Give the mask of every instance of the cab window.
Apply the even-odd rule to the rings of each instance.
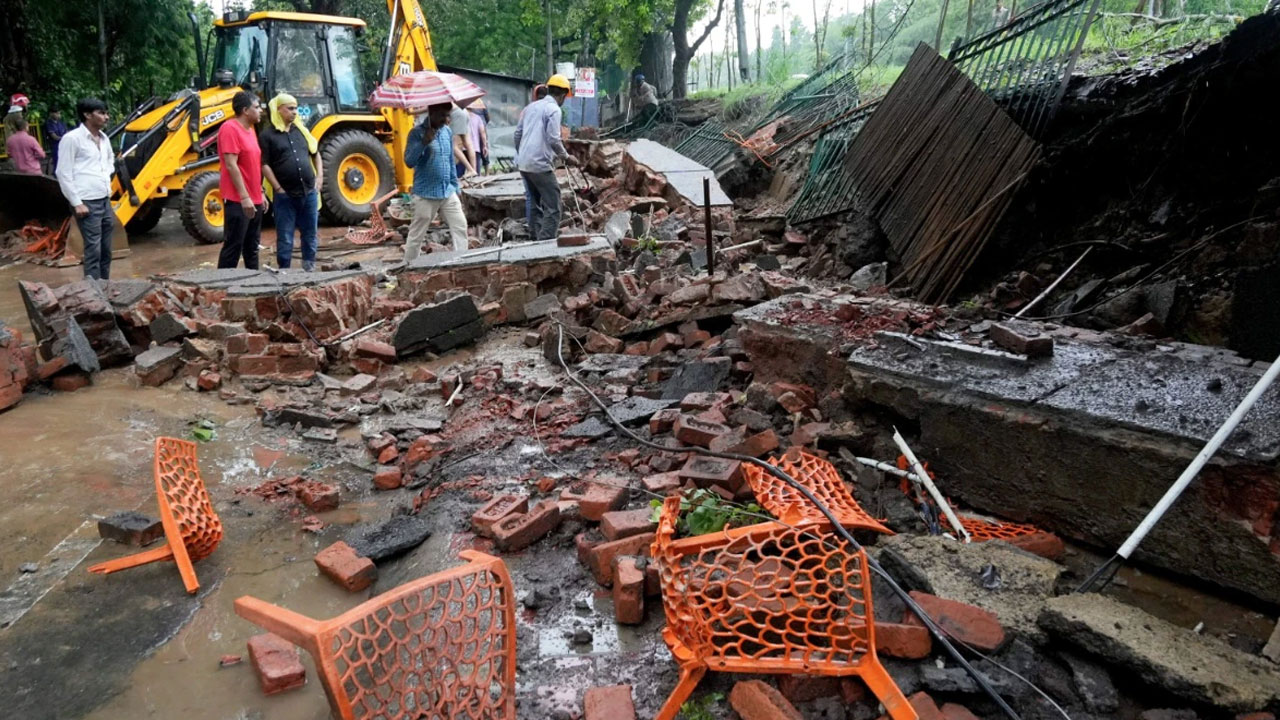
[[[339,108],[345,110],[365,107],[367,93],[362,91],[363,81],[360,68],[358,53],[358,46],[355,29],[351,27],[334,27],[330,29],[329,38],[331,54],[331,63],[337,94]]]
[[[326,95],[321,48],[321,40],[315,26],[284,24],[279,26],[276,34],[275,79],[275,91],[302,97],[318,97]]]
[[[257,70],[259,77],[263,75],[265,58],[268,48],[267,33],[260,26],[242,26],[244,27],[219,28],[215,52],[214,70],[231,70],[235,84],[246,84],[250,71]]]

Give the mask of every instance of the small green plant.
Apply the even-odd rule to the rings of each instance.
[[[659,249],[659,245],[657,240],[653,237],[647,235],[637,241],[636,249],[640,251],[645,251],[657,254]]]
[[[683,536],[696,536],[721,531],[727,526],[735,526],[751,524],[761,521],[764,512],[760,506],[754,503],[743,506],[731,504],[713,492],[705,489],[696,489],[682,497],[680,508],[680,518],[678,529]],[[651,522],[656,522],[660,519],[663,500],[653,499],[650,503],[652,510],[650,518]]]
[[[214,439],[215,435],[214,431],[216,426],[211,420],[205,419],[200,419],[191,423],[192,427],[190,434],[193,439],[202,442],[208,442]]]
[[[724,693],[715,692],[705,695],[700,698],[687,701],[680,707],[680,716],[687,720],[716,720],[710,708],[724,700]]]

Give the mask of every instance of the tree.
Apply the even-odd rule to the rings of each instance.
[[[762,61],[763,55],[761,44],[761,9],[763,4],[763,0],[757,0],[754,8],[755,12],[756,52],[756,76],[757,82],[763,82],[763,77]]]
[[[673,97],[679,99],[687,98],[687,73],[689,64],[699,48],[719,22],[723,11],[724,0],[717,0],[715,16],[697,39],[693,43],[689,43],[688,34],[690,23],[695,19],[693,15],[695,5],[700,5],[699,0],[674,0],[674,14],[671,26],[672,37],[674,46],[674,55],[672,67]]]
[[[740,78],[743,83],[749,82],[749,55],[747,51],[748,45],[746,32],[744,0],[735,0],[734,13],[737,35],[738,62]]]

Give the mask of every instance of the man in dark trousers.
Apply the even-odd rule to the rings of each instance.
[[[220,191],[224,202],[224,238],[218,262],[218,268],[236,268],[242,255],[246,269],[258,270],[261,221],[265,208],[262,186],[261,152],[255,128],[262,114],[258,97],[246,91],[239,91],[232,99],[233,118],[223,123],[217,135],[217,145],[221,163]]]
[[[263,173],[272,188],[277,236],[277,266],[281,269],[290,268],[295,227],[301,235],[303,271],[313,272],[316,258],[319,190],[323,180],[322,165],[316,140],[302,123],[297,110],[297,99],[282,92],[269,102],[270,124],[260,135]]]
[[[547,83],[548,97],[530,104],[524,109],[514,135],[517,167],[526,183],[532,202],[530,230],[536,240],[555,240],[558,236],[561,211],[561,196],[559,184],[554,172],[554,163],[558,158],[573,166],[580,163],[565,150],[561,137],[562,106],[570,88],[567,78],[558,74],[550,77]]]
[[[62,192],[73,209],[84,243],[83,269],[85,278],[109,279],[111,259],[114,212],[110,205],[111,177],[114,171],[114,155],[109,138],[103,130],[110,119],[105,102],[95,98],[85,98],[77,102],[76,112],[82,124],[65,134],[60,143],[56,175]]]

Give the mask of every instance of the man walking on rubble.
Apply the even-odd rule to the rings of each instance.
[[[579,165],[577,159],[567,154],[561,138],[562,107],[570,88],[566,76],[555,74],[547,80],[548,97],[530,104],[522,112],[522,116],[514,134],[517,167],[530,192],[531,198],[530,231],[536,240],[555,240],[558,236],[561,211],[561,196],[559,184],[554,171],[554,164],[557,158],[571,165]]]
[[[659,104],[655,87],[651,84],[647,83],[643,74],[638,72],[634,75],[629,94],[629,109],[632,114],[632,122],[643,123],[658,112]]]
[[[429,226],[437,214],[441,215],[449,231],[454,251],[462,252],[468,249],[467,223],[459,195],[459,177],[455,161],[453,131],[449,125],[452,103],[429,106],[426,120],[412,129],[407,137],[404,159],[414,170],[413,189],[413,217],[405,247],[405,261],[410,262],[418,256]]]
[[[82,123],[62,137],[59,148],[56,176],[63,194],[73,209],[84,243],[84,277],[103,280],[109,279],[112,248],[114,213],[110,205],[111,177],[114,170],[114,155],[110,140],[103,130],[109,120],[106,103],[96,98],[84,98],[77,102],[76,113]]]

